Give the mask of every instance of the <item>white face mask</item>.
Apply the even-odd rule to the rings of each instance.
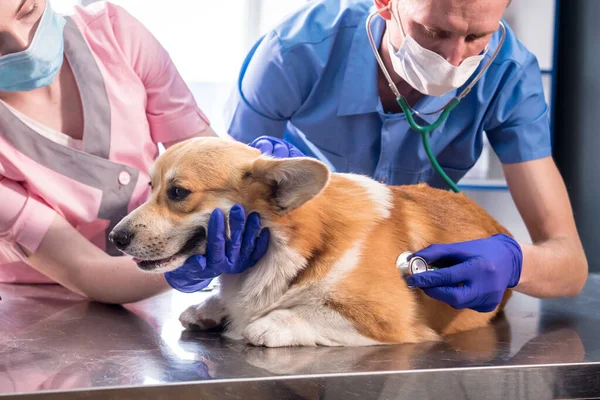
[[[426,95],[441,96],[462,86],[476,70],[487,52],[487,46],[483,54],[467,58],[458,66],[454,66],[438,54],[419,45],[410,35],[406,35],[399,23],[400,29],[405,37],[399,50],[395,51],[388,37],[388,49],[392,62],[394,70],[398,75],[416,90]]]

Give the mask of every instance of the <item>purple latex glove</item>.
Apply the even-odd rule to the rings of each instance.
[[[262,136],[257,138],[248,145],[260,150],[262,154],[271,155],[276,158],[286,158],[303,157],[304,155],[302,152],[290,143],[278,138],[266,136]]]
[[[518,243],[507,235],[499,234],[488,238],[452,244],[433,245],[413,254],[423,258],[432,266],[450,263],[452,266],[409,276],[406,281],[408,285],[423,289],[428,296],[448,304],[456,309],[468,308],[481,312],[491,312],[499,305],[506,289],[515,287],[519,282],[522,266],[522,251]],[[457,285],[463,283],[462,287]]]
[[[246,220],[244,209],[241,205],[234,205],[230,211],[229,221],[231,238],[227,241],[223,212],[219,209],[214,210],[210,217],[208,226],[206,256],[196,255],[187,259],[184,265],[175,270],[164,273],[165,277],[170,286],[179,291],[187,293],[195,292],[207,287],[211,280],[222,274],[234,274],[243,272],[254,265],[267,251],[270,237],[268,229],[261,230],[260,220],[258,214],[252,212]]]

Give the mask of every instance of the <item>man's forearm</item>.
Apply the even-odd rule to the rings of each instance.
[[[520,281],[515,290],[531,296],[540,298],[563,297],[572,297],[578,295],[582,289],[587,279],[588,269],[586,257],[580,242],[569,237],[557,237],[534,244],[520,244],[523,252],[523,263]]]

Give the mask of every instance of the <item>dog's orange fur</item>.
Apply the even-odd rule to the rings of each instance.
[[[487,324],[495,313],[480,313],[470,310],[456,310],[446,304],[432,299],[419,290],[407,289],[394,267],[397,255],[404,250],[416,251],[434,243],[449,243],[476,239],[507,231],[465,196],[434,189],[424,185],[394,188],[394,206],[392,210],[391,223],[379,223],[369,238],[366,247],[370,252],[355,270],[339,285],[339,289],[332,295],[332,302],[341,313],[352,319],[365,335],[383,342],[394,342],[417,338],[423,334],[422,324],[441,335],[446,335],[483,326]],[[401,308],[406,315],[403,319],[397,315]]]
[[[327,186],[319,195],[296,209],[285,213],[273,206],[269,183],[261,179],[275,161],[259,158],[258,150],[227,140],[204,140],[198,146],[181,143],[170,150],[171,155],[158,161],[157,168],[164,171],[174,167],[186,170],[182,174],[185,185],[195,192],[185,207],[174,211],[178,213],[202,207],[208,209],[223,200],[233,203],[241,203],[247,211],[255,210],[260,214],[264,225],[277,227],[289,237],[289,244],[308,260],[308,266],[293,280],[292,285],[302,285],[323,279],[330,271],[334,263],[360,241],[365,240],[359,265],[336,283],[329,294],[326,304],[337,311],[354,324],[358,331],[365,336],[381,342],[394,343],[434,340],[440,336],[485,326],[509,298],[511,291],[506,291],[502,306],[492,313],[480,313],[470,310],[457,310],[424,294],[421,290],[408,288],[395,265],[398,255],[405,251],[416,251],[434,243],[450,243],[471,240],[508,232],[486,212],[466,196],[432,188],[424,184],[409,186],[392,187],[393,202],[390,218],[376,221],[375,212],[376,205],[366,188],[342,175],[333,174]]]

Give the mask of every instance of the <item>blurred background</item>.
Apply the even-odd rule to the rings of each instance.
[[[175,64],[192,91],[200,107],[210,118],[213,128],[219,133],[225,132],[222,107],[234,86],[243,60],[247,52],[257,39],[296,9],[310,0],[235,0],[225,1],[203,0],[112,0],[112,2],[125,8],[146,26],[169,52]],[[505,21],[514,29],[521,40],[537,57],[542,71],[548,104],[552,108],[552,101],[555,42],[555,0],[514,0],[505,13]],[[484,207],[521,241],[530,241],[529,235],[506,187],[498,158],[486,143],[480,160],[460,183],[464,191]],[[69,13],[75,5],[88,5],[99,0],[50,0],[56,10],[62,13]],[[219,37],[219,41],[210,39]]]

